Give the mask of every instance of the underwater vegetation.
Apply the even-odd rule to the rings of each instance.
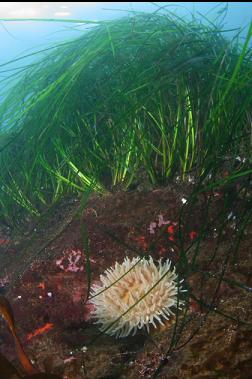
[[[167,183],[178,174],[184,181],[190,173],[202,181],[210,174],[214,180],[224,165],[235,175],[225,181],[250,173],[249,160],[251,156],[251,51],[249,47],[252,31],[250,26],[246,40],[241,42],[238,33],[232,40],[228,40],[218,23],[202,23],[196,19],[184,20],[169,12],[156,14],[137,14],[114,21],[102,22],[83,34],[81,38],[41,51],[34,63],[25,65],[21,58],[17,63],[23,67],[11,68],[12,73],[1,82],[3,100],[0,106],[0,141],[1,187],[0,202],[2,219],[12,224],[18,208],[23,215],[28,214],[38,216],[47,208],[69,192],[81,193],[90,187],[101,194],[118,185],[125,189],[135,188],[142,177],[153,186]],[[2,73],[8,68],[8,64],[1,67]],[[237,164],[236,157],[240,158],[241,165]]]
[[[252,194],[251,186],[252,161],[252,23],[245,39],[240,39],[240,30],[229,40],[219,20],[185,19],[159,8],[155,13],[135,13],[117,20],[94,23],[80,38],[52,46],[1,65],[0,73],[6,75],[0,82],[0,252],[1,264],[0,287],[6,297],[1,298],[0,309],[22,354],[20,361],[30,364],[17,337],[9,298],[22,323],[22,337],[29,356],[33,357],[40,370],[43,365],[42,358],[34,352],[50,348],[52,357],[60,357],[61,363],[51,371],[70,379],[83,376],[73,376],[70,365],[75,365],[85,378],[163,378],[162,369],[173,370],[170,358],[175,351],[175,366],[180,359],[182,376],[169,370],[170,377],[199,378],[205,368],[212,374],[215,366],[217,375],[246,374],[252,361],[251,355],[240,358],[244,341],[248,353],[251,328],[251,255],[248,248],[251,243]],[[226,335],[238,349],[220,362],[211,350],[216,343],[218,353]],[[28,375],[42,379],[43,374],[33,374],[33,367],[28,367],[28,371],[15,374],[17,378]],[[114,375],[110,373],[114,351],[120,359]],[[206,363],[201,361],[202,344],[201,337],[207,345]],[[97,335],[94,317],[102,332]],[[110,364],[106,377],[102,367]],[[0,364],[7,365],[4,357],[0,356]],[[178,356],[184,347],[189,353]],[[158,321],[158,328],[148,327]],[[25,61],[34,56],[32,64]],[[129,343],[138,337],[140,342]],[[203,335],[209,327],[209,336]]]

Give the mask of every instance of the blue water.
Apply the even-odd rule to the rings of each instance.
[[[152,12],[158,9],[154,4],[143,2],[108,2],[86,3],[48,2],[40,3],[36,2],[26,3],[0,2],[0,18],[12,17],[15,18],[45,18],[99,20],[108,20],[123,16],[129,11],[145,11]],[[0,24],[0,65],[31,50],[36,50],[41,47],[81,35],[84,28],[78,25],[66,23],[32,22],[27,21],[23,22],[13,21],[15,22],[2,21]],[[228,7],[224,25],[226,29],[240,28],[244,29],[241,34],[245,38],[247,28],[252,19],[252,2],[235,2],[231,3],[203,2],[181,2],[179,3],[164,2],[155,4],[171,10],[182,16],[186,15],[190,18],[193,13],[198,16],[202,14],[206,15],[210,20],[214,20],[223,7]],[[235,31],[226,34],[232,36]]]

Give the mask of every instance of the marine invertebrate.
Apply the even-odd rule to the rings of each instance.
[[[114,267],[107,269],[104,274],[100,276],[101,285],[94,284],[91,289],[91,303],[95,306],[91,316],[97,319],[96,323],[102,324],[100,330],[110,335],[114,335],[117,337],[123,337],[128,336],[132,331],[134,336],[138,329],[145,327],[149,333],[150,324],[157,328],[155,321],[163,325],[163,319],[167,320],[174,314],[171,308],[181,307],[184,302],[177,298],[179,286],[179,293],[184,291],[181,286],[182,281],[178,282],[178,276],[175,271],[175,268],[171,269],[171,262],[168,260],[162,264],[160,259],[157,266],[151,257],[148,259],[137,257],[130,259],[127,256],[121,264],[116,262]]]

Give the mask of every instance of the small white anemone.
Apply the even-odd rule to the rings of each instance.
[[[114,267],[106,270],[104,274],[100,276],[101,285],[94,284],[91,289],[91,303],[95,306],[91,315],[97,319],[96,323],[101,324],[100,330],[110,335],[114,335],[117,337],[125,337],[129,335],[133,332],[133,336],[140,328],[146,327],[148,333],[150,324],[157,328],[156,322],[163,325],[164,318],[167,320],[174,315],[172,308],[181,307],[185,304],[182,300],[177,301],[178,291],[179,285],[179,292],[186,292],[182,288],[181,284],[183,280],[178,283],[178,276],[175,271],[175,267],[171,270],[171,262],[168,260],[162,264],[160,259],[156,266],[151,256],[148,259],[137,257],[130,260],[127,256],[121,264],[116,262]]]

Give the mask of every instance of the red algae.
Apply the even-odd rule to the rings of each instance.
[[[54,327],[54,324],[50,323],[45,324],[44,326],[37,328],[34,332],[30,333],[26,336],[26,340],[28,341],[35,337],[44,333],[50,330]]]

